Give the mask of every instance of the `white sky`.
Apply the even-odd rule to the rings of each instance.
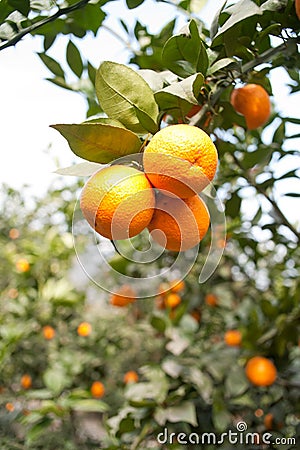
[[[50,183],[56,180],[58,176],[52,173],[56,168],[54,158],[59,158],[59,166],[64,167],[80,160],[70,150],[66,141],[54,130],[48,127],[52,123],[80,123],[85,119],[86,107],[85,100],[79,95],[60,88],[44,79],[52,76],[35,53],[42,50],[42,39],[28,36],[17,45],[0,52],[0,84],[1,88],[0,129],[0,180],[18,189],[25,183],[31,185],[34,193],[41,194],[46,191]],[[157,32],[174,14],[173,6],[148,0],[135,10],[128,11],[123,0],[106,5],[106,9],[110,16],[105,23],[114,29],[118,29],[116,17],[122,17],[126,23],[133,24],[136,17],[153,32]],[[101,30],[95,38],[89,37],[79,42],[83,57],[91,61],[97,68],[102,60],[112,60],[122,63],[127,63],[128,55],[121,43],[105,30]],[[284,76],[284,71],[279,70],[272,78],[272,85],[275,93],[276,109],[286,115],[299,116],[299,94],[288,97],[288,89],[284,84],[290,80]],[[224,0],[215,0],[208,3],[199,15],[208,25]],[[62,38],[51,50],[51,54],[60,60],[64,57],[66,40]],[[285,198],[280,201],[287,215],[294,218],[295,200]],[[45,151],[51,143],[51,150]],[[284,191],[293,190],[288,188]]]

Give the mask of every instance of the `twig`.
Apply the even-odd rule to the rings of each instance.
[[[82,8],[91,0],[80,0],[79,2],[67,7],[59,9],[56,13],[24,29],[9,40],[7,40],[4,44],[0,45],[0,51],[11,46],[13,46],[17,43],[26,35],[38,29],[46,24],[50,23],[54,21],[61,16]]]

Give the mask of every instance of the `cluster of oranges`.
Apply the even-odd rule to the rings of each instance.
[[[176,308],[181,302],[181,298],[180,293],[185,289],[185,285],[184,281],[180,280],[175,280],[171,282],[163,284],[159,286],[159,293],[156,298],[156,305],[158,309],[168,309],[172,310]]]
[[[215,176],[218,160],[217,151],[213,142],[205,132],[197,127],[181,124],[177,124],[162,129],[153,136],[143,153],[143,172],[133,167],[116,164],[99,170],[88,180],[82,192],[80,204],[83,215],[90,225],[101,235],[112,240],[124,239],[135,236],[148,227],[154,241],[171,251],[184,251],[197,245],[207,232],[210,222],[209,214],[205,204],[198,195],[209,183]]]

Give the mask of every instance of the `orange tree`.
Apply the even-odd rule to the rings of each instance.
[[[252,438],[252,446],[267,445],[271,448],[296,448],[299,437],[299,266],[298,246],[300,235],[295,218],[289,220],[278,204],[278,192],[285,180],[293,181],[293,189],[282,193],[288,198],[299,198],[296,150],[299,118],[282,116],[276,109],[276,92],[272,88],[270,75],[274,69],[281,68],[289,78],[290,95],[299,91],[299,60],[298,51],[300,23],[293,0],[242,0],[224,5],[216,14],[209,31],[202,22],[193,1],[181,2],[179,6],[187,18],[185,29],[177,30],[175,17],[156,34],[151,34],[146,26],[137,21],[132,29],[121,19],[121,25],[134,49],[127,65],[105,61],[96,70],[73,42],[90,31],[96,34],[109,8],[109,3],[93,1],[67,2],[56,11],[40,6],[31,11],[30,3],[25,1],[14,16],[15,1],[1,4],[2,20],[6,22],[0,47],[4,49],[29,33],[43,35],[45,49],[39,55],[53,75],[50,81],[62,87],[85,94],[88,106],[87,117],[97,115],[91,122],[53,125],[68,140],[71,150],[78,156],[94,163],[109,163],[118,157],[142,150],[161,127],[184,122],[201,128],[211,136],[219,153],[219,165],[214,184],[225,205],[227,225],[227,243],[224,239],[218,244],[225,249],[223,257],[212,278],[200,286],[198,280],[209,239],[204,239],[197,259],[187,278],[180,302],[173,309],[164,303],[160,310],[152,300],[135,302],[134,320],[142,324],[129,325],[121,315],[122,329],[140,330],[143,343],[153,334],[159,350],[153,354],[148,348],[146,360],[126,370],[136,370],[139,375],[137,382],[128,384],[117,399],[101,403],[105,397],[98,401],[98,411],[107,408],[106,431],[101,438],[101,448],[114,449],[175,448],[193,447],[213,449],[217,445],[212,434],[201,443],[201,434],[237,431],[239,422],[247,426]],[[40,409],[38,417],[29,415],[26,424],[39,431],[53,424],[53,416],[59,417],[61,409],[71,415],[71,403],[61,403],[62,398],[74,399],[71,382],[62,386],[48,408]],[[77,80],[71,84],[61,64],[47,54],[59,34],[72,35],[66,47],[66,61]],[[274,99],[272,107],[265,100],[261,103],[253,94],[237,107],[234,90],[240,86],[255,85],[263,88],[263,98]],[[112,264],[128,276],[139,276],[145,269],[117,255]],[[271,362],[264,365],[266,373],[252,377],[245,372],[247,362],[258,355]],[[242,340],[238,346],[228,346],[224,337],[226,330],[240,330]],[[274,417],[271,444],[262,441],[266,427],[264,419],[268,413]],[[171,265],[176,255],[168,252],[156,263],[162,267]],[[71,346],[70,351],[77,356],[93,354],[90,342],[78,352]],[[81,165],[61,171],[82,176]],[[128,9],[133,9],[144,2],[127,0]],[[273,381],[263,385],[252,383],[257,377]],[[106,367],[114,367],[114,362],[105,355]],[[87,386],[86,375],[80,371],[80,381]],[[111,331],[111,324],[103,327],[103,336]],[[82,401],[86,394],[76,392],[75,397]],[[218,447],[229,448],[225,438]],[[14,412],[9,404],[4,417]],[[27,293],[30,288],[29,279],[23,286]],[[114,384],[104,392],[113,394]],[[118,323],[116,341],[121,338]],[[257,123],[249,114],[261,118]],[[189,435],[194,438],[183,445]],[[120,360],[127,357],[120,351]],[[19,267],[27,268],[25,260]],[[30,271],[21,271],[27,277]],[[275,442],[277,437],[285,440]]]

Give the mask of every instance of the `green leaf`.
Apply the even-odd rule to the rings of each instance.
[[[207,72],[208,75],[212,75],[213,73],[217,72],[222,69],[228,66],[233,63],[235,63],[236,65],[237,61],[233,58],[223,58],[217,61],[210,67],[209,68]]]
[[[230,398],[231,396],[235,397],[239,396],[245,393],[249,386],[248,382],[245,376],[243,367],[236,366],[232,368],[225,381],[225,391],[228,395]]]
[[[150,320],[150,323],[153,328],[160,332],[164,332],[166,328],[166,323],[163,317],[161,317],[157,315],[153,315]]]
[[[42,53],[38,53],[38,55],[46,66],[52,73],[58,77],[62,78],[64,81],[65,76],[64,72],[62,68],[58,62],[51,57],[41,52]]]
[[[60,124],[50,126],[62,134],[67,140],[72,151],[78,156],[86,160],[103,164],[125,155],[139,152],[141,146],[141,142],[137,135],[126,129],[100,123],[85,123],[79,124]]]
[[[142,4],[144,0],[126,0],[126,2],[128,9],[133,9],[137,7]]]
[[[90,176],[100,169],[100,168],[104,166],[98,163],[88,162],[82,162],[84,163],[75,164],[71,166],[65,168],[61,168],[57,169],[54,173],[61,175],[68,176],[82,176],[87,177],[85,176]]]
[[[72,41],[69,41],[67,47],[66,53],[66,57],[68,64],[77,77],[80,78],[83,72],[83,64],[82,59],[80,53],[78,49]]]
[[[99,102],[102,108],[110,118],[116,119],[120,121],[130,130],[139,133],[144,133],[147,131],[154,133],[159,129],[156,122],[158,114],[158,107],[155,101],[153,93],[150,87],[140,75],[132,69],[124,65],[112,62],[106,61],[100,65],[96,75],[96,91]]]
[[[223,11],[231,15],[230,16],[219,30],[215,36],[215,38],[221,35],[238,23],[249,17],[256,15],[261,15],[262,11],[260,7],[255,4],[252,0],[241,0]]]
[[[108,405],[104,402],[97,399],[72,399],[67,401],[67,403],[70,408],[76,411],[87,412],[104,412],[108,410],[109,409]]]
[[[7,17],[8,17],[10,13],[14,11],[14,9],[13,7],[9,5],[8,0],[2,0],[0,10],[0,23],[2,24]]]
[[[18,11],[25,16],[27,16],[30,10],[30,0],[8,0],[8,2],[7,2],[10,6]],[[1,6],[2,8],[2,5]]]
[[[26,434],[26,444],[31,445],[42,433],[46,431],[46,430],[51,424],[53,420],[48,417],[46,417],[42,419],[32,427],[31,428]]]
[[[159,425],[163,426],[168,421],[174,423],[181,422],[185,422],[190,424],[194,426],[198,425],[195,406],[191,401],[186,401],[177,406],[172,406],[170,407],[157,409],[154,416]]]
[[[88,30],[91,30],[95,36],[97,32],[106,16],[106,14],[101,8],[98,3],[96,4],[88,4],[83,8],[77,10],[69,14],[68,17],[70,24],[69,25],[71,29],[70,31],[79,37],[83,36],[81,32],[82,30],[84,36]],[[76,26],[79,32],[80,33],[76,33]]]
[[[200,71],[205,76],[208,66],[208,56],[204,45],[200,37],[196,22],[193,20],[189,24],[188,29],[177,35],[171,37],[166,43],[163,49],[162,55],[162,59],[165,66],[174,73],[181,77],[185,78]]]
[[[227,215],[233,218],[237,217],[240,213],[241,203],[242,199],[241,198],[238,194],[237,192],[234,192],[231,197],[226,203],[226,215]]]
[[[60,367],[54,367],[46,370],[43,375],[43,379],[45,384],[47,388],[53,392],[53,393],[58,394],[68,385],[69,381],[70,380],[67,380],[65,371]]]
[[[164,102],[164,98],[168,101],[170,101],[170,96],[164,94],[170,94],[173,96],[178,97],[192,104],[198,104],[197,96],[198,96],[204,81],[204,77],[201,73],[197,73],[179,82],[175,82],[161,90],[155,93],[155,97],[161,106]],[[174,100],[175,104],[177,104],[177,100]]]
[[[284,195],[289,197],[298,198],[300,197],[300,193],[288,192],[289,193],[285,193]]]

